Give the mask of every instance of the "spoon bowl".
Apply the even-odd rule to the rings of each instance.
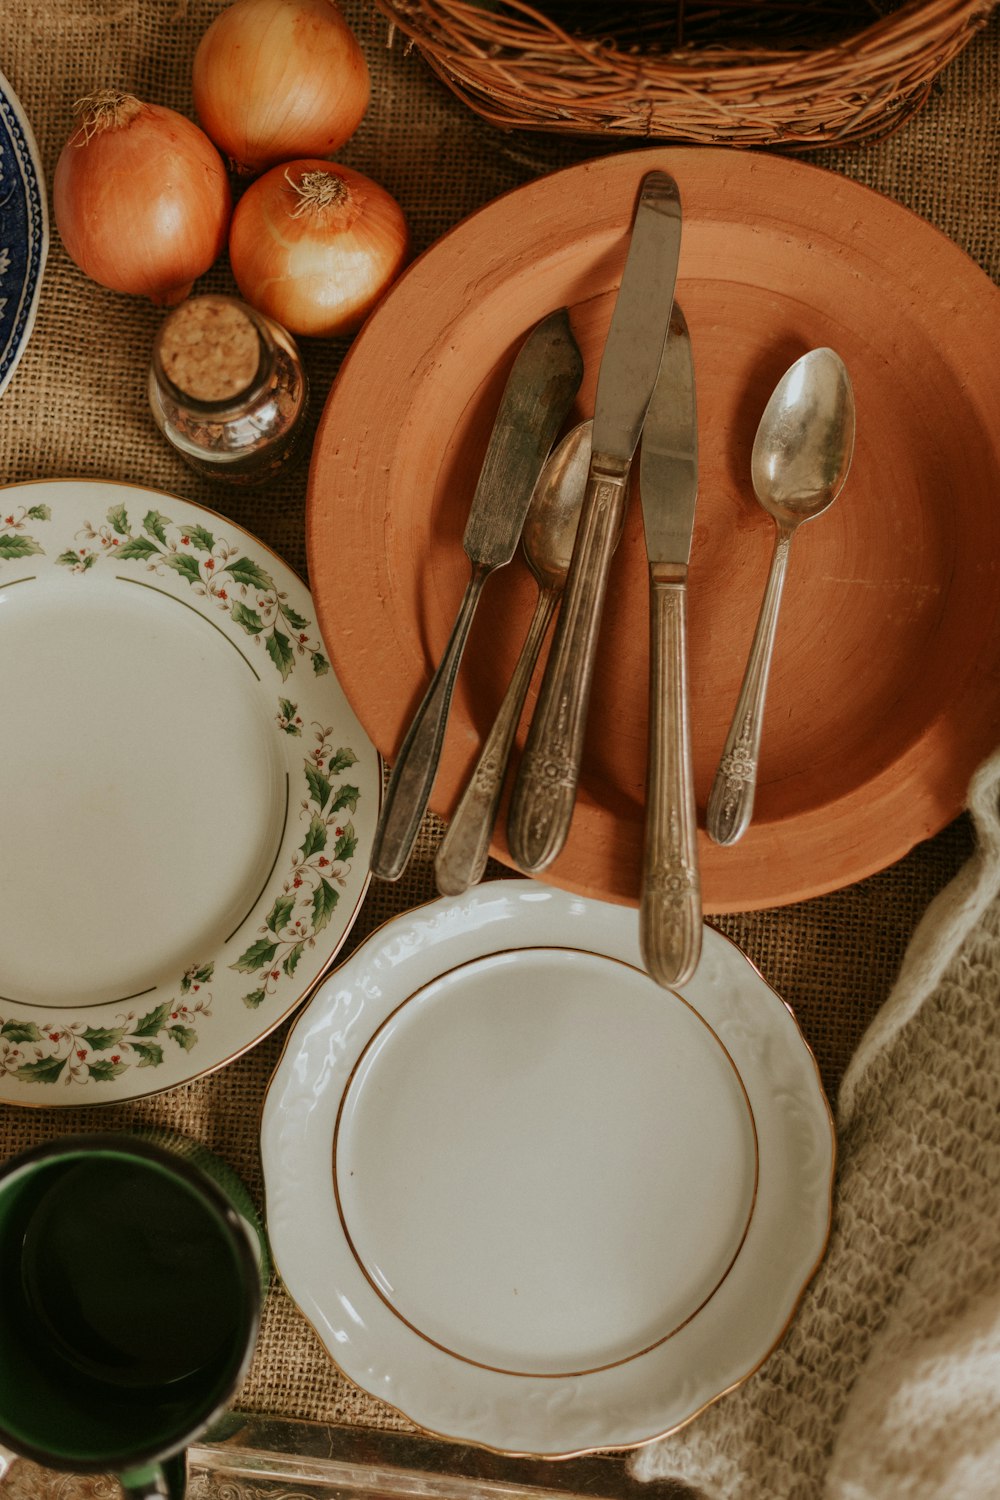
[[[764,703],[791,543],[797,526],[825,512],[843,489],[852,461],[855,436],[855,404],[849,375],[839,355],[825,347],[808,351],[787,370],[770,397],[759,424],[751,457],[751,477],[757,500],[777,525],[774,552],[758,621],[734,715],[707,805],[707,830],[713,841],[724,846],[737,842],[750,824],[757,781]]]
[[[759,503],[778,523],[793,526],[822,514],[833,503],[846,481],[853,454],[855,431],[855,406],[852,386],[844,363],[832,349],[824,347],[809,351],[794,363],[778,383],[760,419],[751,457],[751,479]]]
[[[533,616],[506,693],[438,852],[435,865],[436,884],[443,895],[459,895],[480,879],[484,870],[511,749],[536,661],[567,579],[590,466],[592,421],[588,420],[575,426],[551,452],[535,485],[522,533],[522,551],[539,588]]]
[[[555,448],[545,463],[531,500],[522,535],[522,547],[526,561],[541,589],[562,589],[568,575],[591,454],[592,421],[588,419],[572,429]]]

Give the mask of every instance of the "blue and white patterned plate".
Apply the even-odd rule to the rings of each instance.
[[[30,336],[36,312],[48,246],[48,219],[45,186],[37,145],[27,119],[7,79],[0,72],[0,394],[6,388]]]

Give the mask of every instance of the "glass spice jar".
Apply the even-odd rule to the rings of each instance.
[[[155,339],[147,389],[154,418],[163,434],[194,470],[245,487],[264,483],[302,453],[308,394],[307,378],[295,342],[281,326],[230,295],[205,295],[187,299],[167,315]]]

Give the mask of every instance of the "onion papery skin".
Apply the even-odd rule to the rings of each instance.
[[[204,129],[238,172],[250,176],[286,160],[332,155],[355,131],[367,109],[370,97],[370,78],[366,59],[346,21],[331,0],[237,0],[212,21],[197,48],[193,68],[193,91],[196,111]]]
[[[53,178],[53,205],[57,228],[68,254],[87,276],[111,290],[148,297],[157,305],[170,306],[184,299],[199,276],[208,270],[224,249],[233,205],[225,164],[207,136],[192,122],[167,107],[143,103],[127,95],[114,95],[119,104],[105,111],[103,123],[94,124],[86,100],[82,122],[61,151]],[[110,99],[115,91],[105,91],[101,98]]]
[[[309,159],[274,168],[247,187],[234,212],[229,241],[230,264],[241,294],[248,303],[299,336],[328,337],[354,333],[403,268],[409,251],[409,235],[402,209],[386,189],[356,171],[322,159]],[[325,208],[304,199],[301,184],[314,174],[343,184],[343,199]]]

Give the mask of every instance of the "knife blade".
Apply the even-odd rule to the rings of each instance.
[[[505,386],[466,523],[463,546],[473,568],[446,648],[398,753],[378,822],[370,862],[371,872],[385,879],[398,880],[410,855],[431,792],[441,752],[453,689],[471,624],[485,580],[496,569],[509,563],[517,546],[534,486],[547,454],[570,409],[582,379],[583,362],[564,307],[544,318],[529,334],[518,353]]]
[[[672,306],[681,236],[681,203],[676,183],[666,172],[653,171],[643,178],[623,273],[601,362],[595,401],[592,456],[571,567],[554,638],[512,796],[508,828],[508,844],[517,866],[533,874],[544,869],[558,856],[568,835],[577,789],[596,650],[610,565],[624,519],[629,469],[657,375]]]
[[[639,463],[639,485],[649,573],[649,711],[644,854],[640,905],[640,946],[647,971],[664,987],[684,984],[696,970],[701,951],[702,915],[691,749],[687,655],[686,588],[698,489],[698,455],[695,378],[690,336],[682,311],[675,303],[657,380],[644,422]]]

